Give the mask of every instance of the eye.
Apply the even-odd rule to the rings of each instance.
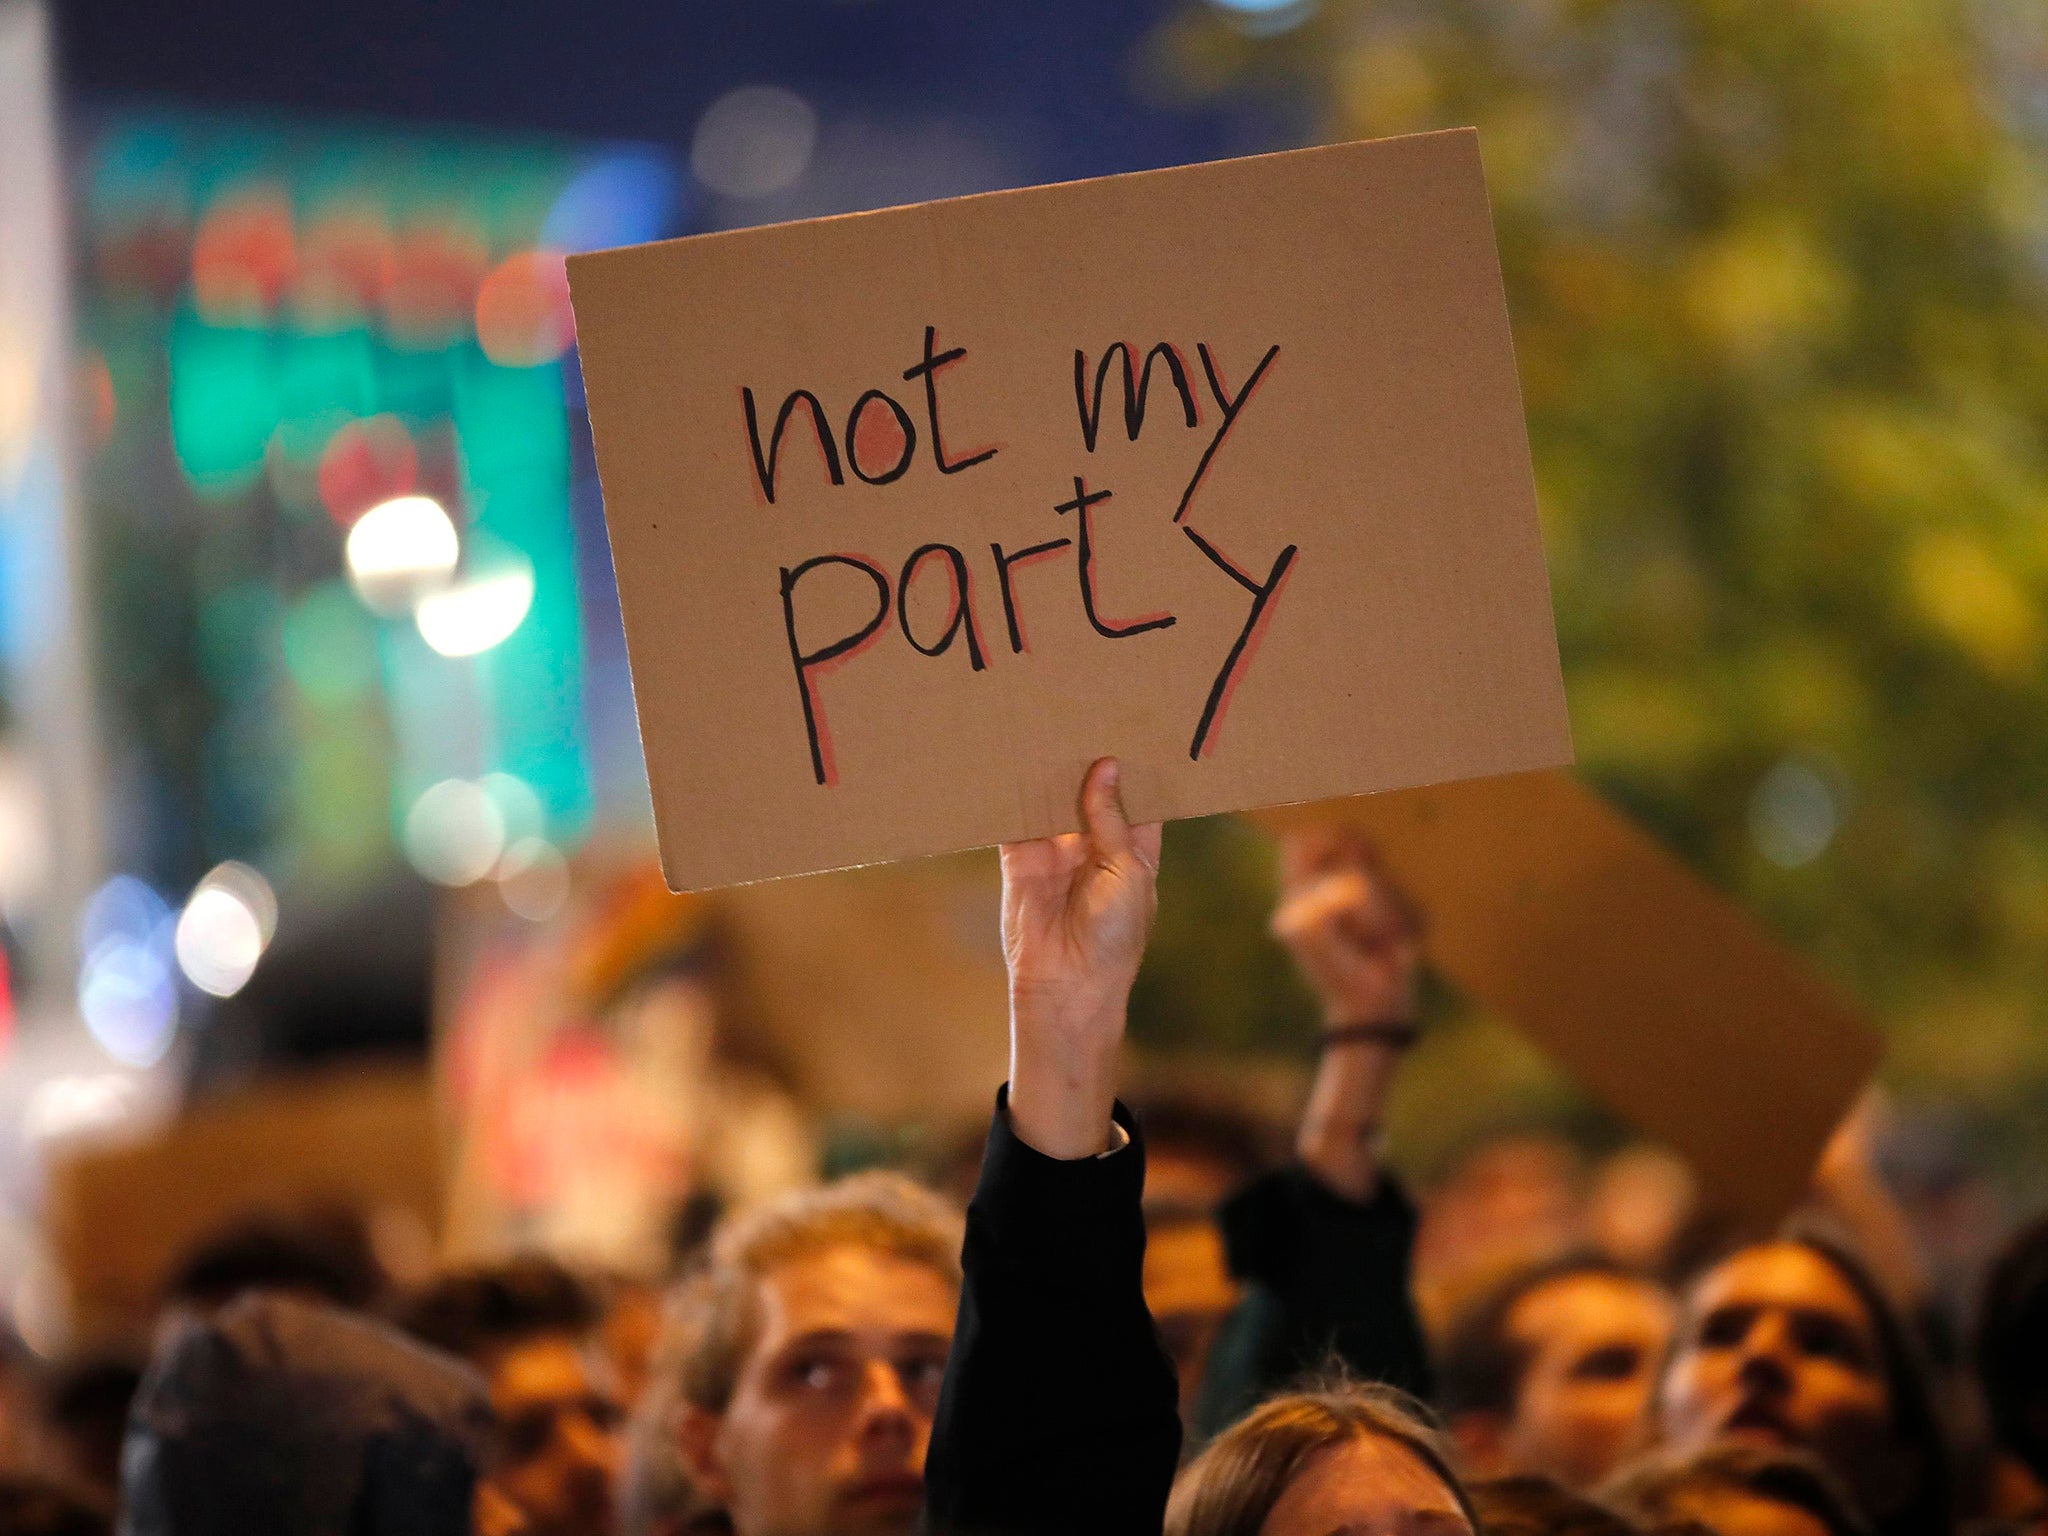
[[[1632,1379],[1639,1373],[1643,1358],[1641,1350],[1634,1345],[1616,1344],[1593,1350],[1577,1362],[1570,1373],[1574,1379],[1604,1381],[1624,1381]]]
[[[1739,1346],[1747,1334],[1752,1320],[1752,1313],[1746,1308],[1722,1308],[1709,1313],[1700,1322],[1697,1332],[1698,1347],[1724,1349]]]
[[[785,1376],[792,1386],[802,1391],[814,1393],[829,1393],[840,1389],[845,1383],[847,1373],[841,1360],[826,1354],[801,1354],[791,1358],[786,1367]]]
[[[922,1354],[907,1357],[898,1362],[897,1371],[906,1390],[914,1392],[936,1392],[942,1383],[947,1362],[943,1355]]]
[[[1869,1351],[1860,1335],[1842,1319],[1826,1314],[1801,1312],[1793,1321],[1792,1334],[1796,1345],[1802,1353],[1815,1358],[1831,1360],[1858,1369],[1867,1368],[1870,1360]]]

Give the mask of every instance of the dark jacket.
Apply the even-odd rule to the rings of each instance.
[[[369,1320],[282,1296],[251,1296],[183,1329],[160,1351],[137,1394],[123,1451],[123,1536],[242,1536],[271,1532],[303,1536],[466,1536],[471,1527],[473,1487],[491,1421],[485,1384],[471,1369]]]
[[[1395,1180],[1383,1174],[1374,1197],[1363,1205],[1336,1195],[1298,1164],[1264,1174],[1231,1198],[1219,1214],[1230,1269],[1250,1287],[1213,1348],[1193,1419],[1197,1433],[1206,1440],[1254,1405],[1307,1373],[1335,1364],[1359,1379],[1386,1382],[1426,1399],[1432,1389],[1427,1351],[1409,1289],[1417,1212]]]
[[[1158,1536],[1181,1444],[1175,1374],[1159,1343],[1142,1293],[1144,1156],[1138,1129],[1123,1105],[1115,1113],[1131,1144],[1098,1158],[1062,1162],[1036,1152],[1015,1137],[1000,1093],[978,1186],[967,1213],[963,1288],[955,1337],[933,1429],[926,1465],[928,1527],[951,1536]]]

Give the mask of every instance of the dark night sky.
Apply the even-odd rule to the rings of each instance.
[[[1133,90],[1134,57],[1149,29],[1184,0],[670,0],[269,0],[56,0],[65,78],[78,99],[91,104],[151,99],[184,104],[277,109],[314,116],[362,116],[639,139],[683,148],[702,109],[725,90],[749,82],[788,85],[812,98],[827,118],[845,110],[914,124],[949,118],[1000,148],[993,179],[1033,181],[1135,169],[1280,146],[1287,132],[1273,111],[1171,109],[1143,102]]]

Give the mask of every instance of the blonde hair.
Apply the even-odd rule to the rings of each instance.
[[[1468,1496],[1451,1465],[1448,1450],[1419,1403],[1392,1387],[1339,1380],[1269,1399],[1221,1434],[1183,1471],[1174,1486],[1165,1522],[1166,1536],[1256,1536],[1282,1495],[1313,1457],[1331,1448],[1369,1438],[1392,1441],[1410,1452],[1436,1475],[1451,1494],[1476,1533],[1481,1527]]]
[[[661,1378],[674,1382],[684,1403],[721,1415],[729,1405],[759,1326],[758,1282],[771,1271],[794,1260],[846,1246],[867,1249],[926,1266],[957,1290],[961,1282],[962,1217],[944,1198],[898,1174],[876,1170],[794,1193],[725,1224],[714,1237],[707,1263],[680,1285],[672,1298],[661,1353]]]

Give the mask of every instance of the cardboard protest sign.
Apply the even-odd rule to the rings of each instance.
[[[1799,959],[1638,827],[1568,775],[1546,771],[1262,813],[1258,820],[1272,830],[1335,824],[1357,827],[1375,841],[1391,878],[1419,905],[1431,963],[1470,995],[1522,1027],[1593,1094],[1649,1135],[1667,1142],[1693,1162],[1713,1199],[1758,1226],[1776,1221],[1802,1195],[1827,1139],[1876,1070],[1882,1046],[1873,1030]]]
[[[1125,760],[1125,803],[1140,820],[1183,816],[1561,764],[1571,754],[1515,367],[1475,134],[1462,131],[1310,150],[688,239],[569,259],[578,335],[665,871],[674,887],[699,888],[1069,831],[1085,766],[1107,752]]]

